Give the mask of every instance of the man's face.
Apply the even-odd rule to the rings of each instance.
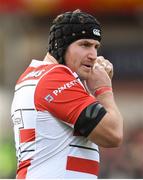
[[[82,39],[78,40],[69,45],[66,51],[65,56],[65,62],[66,66],[68,66],[72,71],[77,73],[79,76],[81,80],[86,80],[91,72],[92,69],[95,62],[96,62],[97,54],[97,49],[98,49],[100,45],[99,41],[98,41],[91,39]]]

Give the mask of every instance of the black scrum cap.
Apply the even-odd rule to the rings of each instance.
[[[48,45],[48,50],[51,55],[61,64],[64,64],[64,55],[67,48],[71,43],[77,40],[82,39],[91,39],[98,40],[100,43],[101,39],[101,30],[100,25],[96,18],[91,15],[86,13],[79,10],[76,10],[72,12],[65,12],[65,13],[58,16],[57,16],[53,22],[53,24],[50,29]]]

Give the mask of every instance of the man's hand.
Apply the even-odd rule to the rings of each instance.
[[[123,119],[116,104],[112,90],[112,85],[111,80],[113,76],[113,66],[108,60],[103,57],[98,57],[95,65],[87,81],[86,82],[88,89],[92,95],[94,95],[100,104],[105,108],[107,112],[100,122],[98,124],[92,131],[89,135],[88,139],[100,146],[105,147],[116,147],[120,145],[122,141],[123,137]]]
[[[102,56],[98,56],[100,57],[97,57],[97,60],[94,66],[92,71],[89,76],[89,77],[86,82],[86,84],[90,92],[93,94],[95,93],[96,89],[103,87],[112,87],[112,83],[111,80],[113,76],[113,65],[106,59]]]
[[[113,66],[111,62],[103,57],[104,56],[98,56],[96,60],[95,66],[98,65],[100,65],[104,68],[108,75],[109,75],[110,79],[112,79],[113,75]]]

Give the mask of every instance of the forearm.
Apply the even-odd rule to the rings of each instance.
[[[123,120],[121,115],[115,102],[114,97],[112,92],[107,92],[103,94],[102,94],[97,97],[96,97],[100,104],[102,104],[105,109],[106,109],[107,113],[96,127],[91,133],[88,138],[97,144],[103,147],[115,147],[119,145],[121,143],[123,134]]]
[[[103,106],[109,114],[113,114],[114,113],[116,117],[117,118],[122,119],[121,113],[120,112],[117,106],[115,101],[113,92],[111,91],[104,93],[97,96],[96,98],[99,102],[99,103],[103,105]]]
[[[97,99],[103,106],[104,107],[111,118],[110,121],[111,121],[109,125],[111,126],[109,127],[113,127],[114,131],[116,129],[118,131],[122,131],[123,127],[123,119],[119,110],[117,106],[115,101],[113,92],[107,92],[107,93],[99,95],[97,98]]]
[[[114,96],[112,90],[112,85],[113,67],[111,63],[102,57],[98,58],[97,57],[97,62],[90,75],[86,82],[88,88],[90,92],[96,99],[105,109],[106,110],[106,114],[104,116],[98,124],[89,135],[88,137],[90,140],[103,147],[113,147],[120,146],[118,145],[122,142],[123,134],[123,120],[118,108],[114,99]],[[111,71],[111,76],[109,75],[110,73]]]

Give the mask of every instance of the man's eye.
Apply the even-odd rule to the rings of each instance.
[[[99,49],[99,45],[97,45],[96,44],[95,49]]]
[[[91,46],[87,43],[84,43],[80,45],[84,47],[88,47]]]

